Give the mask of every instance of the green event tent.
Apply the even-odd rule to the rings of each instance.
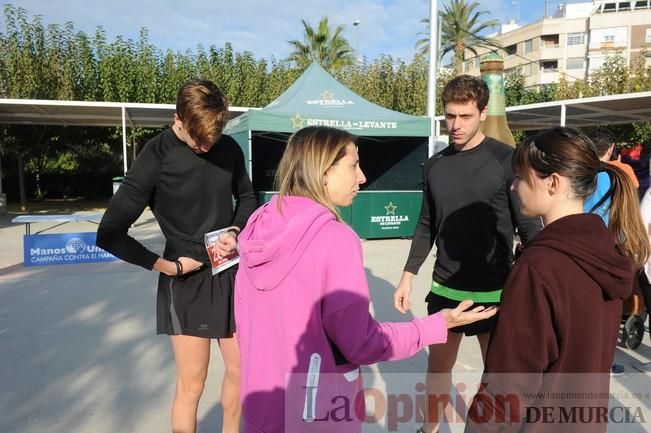
[[[407,115],[381,107],[366,100],[341,84],[317,63],[312,63],[302,75],[282,94],[274,101],[260,110],[250,111],[234,119],[229,123],[226,133],[232,134],[247,130],[285,132],[291,133],[305,126],[318,125],[340,128],[362,136],[385,136],[428,137],[430,129],[430,118]]]
[[[343,129],[359,136],[358,143],[361,167],[368,179],[352,206],[342,211],[343,216],[363,238],[412,236],[420,207],[421,197],[421,165],[427,158],[428,148],[427,144],[430,128],[430,118],[404,114],[381,107],[366,100],[341,84],[317,63],[313,63],[286,91],[270,104],[259,110],[251,110],[229,122],[225,131],[239,143],[244,152],[254,187],[263,201],[268,200],[273,193],[273,180],[277,166],[290,134],[305,126],[328,126]]]

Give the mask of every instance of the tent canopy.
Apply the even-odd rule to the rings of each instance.
[[[366,100],[341,84],[316,63],[312,63],[302,75],[279,97],[261,110],[248,112],[237,118],[230,121],[225,131],[228,135],[246,131],[259,131],[291,133],[306,126],[328,126],[340,128],[360,136],[399,136],[426,137],[430,135],[430,118],[413,116],[397,112],[381,107]]]

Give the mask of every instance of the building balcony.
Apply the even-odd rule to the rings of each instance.
[[[560,75],[557,69],[546,69],[540,71],[539,78],[539,84],[551,84],[556,83],[560,80]]]
[[[541,49],[539,58],[542,59],[551,59],[560,58],[564,57],[564,53],[562,48],[558,47],[554,47],[550,48],[546,47],[542,47]]]

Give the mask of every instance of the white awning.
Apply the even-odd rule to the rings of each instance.
[[[72,101],[17,99],[0,99],[0,124],[6,124],[23,125],[28,124],[74,126],[90,126],[121,127],[123,139],[123,168],[125,175],[127,170],[127,127],[154,128],[164,127],[171,124],[175,110],[175,104],[122,103],[112,102]],[[229,107],[232,119],[253,108],[245,107]]]
[[[511,130],[538,130],[560,125],[577,128],[643,122],[651,121],[651,92],[633,93],[574,99],[507,107],[506,111],[508,124]],[[444,116],[437,116],[443,131],[445,130]]]
[[[625,94],[575,99],[510,107],[506,109],[508,124],[512,130],[536,130],[561,125],[577,128],[619,124],[626,124],[651,121],[651,91]]]
[[[165,126],[171,123],[175,109],[175,104],[122,103],[112,102],[66,101],[17,99],[0,99],[0,124],[37,124],[71,126],[95,126],[118,127],[122,126],[122,110],[124,109],[127,125],[133,127],[152,128]],[[251,109],[246,107],[230,107],[231,119]]]

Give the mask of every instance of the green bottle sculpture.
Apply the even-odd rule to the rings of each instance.
[[[481,128],[484,134],[515,147],[516,142],[508,126],[506,117],[505,106],[504,64],[503,60],[497,53],[491,53],[481,58],[480,66],[481,77],[488,85],[490,92],[490,96],[487,108],[487,116],[485,121],[481,123]]]

